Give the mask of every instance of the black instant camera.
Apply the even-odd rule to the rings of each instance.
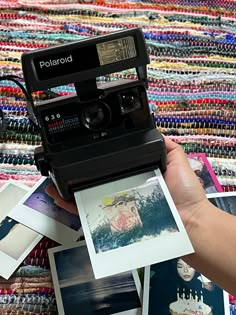
[[[120,31],[101,36],[91,37],[80,41],[49,48],[27,52],[22,54],[22,64],[25,82],[28,93],[45,90],[62,85],[74,84],[76,94],[58,97],[32,105],[33,111],[41,132],[42,146],[35,148],[35,161],[38,169],[44,177],[50,175],[60,194],[66,200],[73,199],[75,191],[159,168],[163,172],[166,168],[166,151],[163,138],[156,128],[153,116],[150,112],[146,93],[147,81],[146,65],[149,61],[144,37],[141,29],[135,28]],[[98,85],[96,78],[135,67],[138,80],[121,79]]]

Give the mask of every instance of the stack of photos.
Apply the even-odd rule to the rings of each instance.
[[[199,315],[229,315],[230,311],[228,294],[191,267],[180,258],[179,258],[145,267],[144,285],[143,304],[143,315],[190,315],[194,314]]]
[[[187,156],[189,163],[191,167],[195,173],[204,189],[205,193],[207,194],[219,192],[223,192],[223,190],[208,160],[206,155],[203,153],[196,153],[194,154],[190,154]]]
[[[79,314],[88,315],[110,315],[114,314],[119,315],[141,315],[141,286],[137,271],[127,272],[97,280],[95,280],[86,245],[84,241],[75,243],[74,245],[69,247],[61,246],[53,248],[48,251],[49,258],[58,309],[60,315],[75,315]]]
[[[94,273],[96,279],[135,269],[155,263],[187,254],[192,253],[193,249],[180,217],[159,170],[156,170],[145,173],[91,188],[75,193],[75,197],[80,216],[81,221]]]
[[[12,180],[8,180],[6,184],[1,187],[0,192],[0,202],[1,206],[0,219],[0,260],[1,262],[0,275],[6,279],[8,279],[25,258],[41,239],[43,236],[16,221],[10,217],[10,213],[13,207],[28,193],[29,189],[28,187],[21,184]],[[14,198],[10,197],[14,195]]]
[[[53,198],[46,193],[46,187],[52,184],[51,179],[43,177],[42,179],[38,181],[34,187],[20,201],[12,210],[10,214],[12,218],[49,238],[63,245],[76,241],[80,237],[82,233],[80,219],[78,214],[73,214],[60,207],[55,203]]]

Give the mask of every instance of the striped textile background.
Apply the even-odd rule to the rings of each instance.
[[[161,132],[182,145],[186,153],[205,153],[224,191],[236,191],[236,185],[236,22],[236,1],[228,0],[132,0],[128,1],[98,0],[79,1],[73,0],[20,0],[0,0],[0,75],[17,75],[22,77],[22,72],[20,59],[23,52],[39,48],[48,47],[118,30],[123,28],[142,27],[146,40],[151,62],[148,66],[148,75],[149,85],[148,92],[149,102],[157,107],[156,119],[157,127]],[[38,132],[30,122],[27,115],[25,98],[18,86],[9,81],[0,81],[0,109],[4,112],[7,124],[5,131],[0,133],[0,187],[10,178],[32,187],[40,177],[34,164],[33,153],[36,146],[40,144],[40,137]],[[0,280],[0,314],[57,314],[47,255],[47,249],[56,244],[44,238],[9,281]],[[119,78],[132,78],[136,75],[132,69],[100,78],[101,81],[115,80]],[[53,89],[57,94],[66,95],[74,91],[73,86],[62,86]],[[34,93],[35,99],[39,101],[45,98],[44,93]],[[231,315],[235,314],[232,296]]]

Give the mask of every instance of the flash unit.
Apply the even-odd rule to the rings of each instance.
[[[100,64],[101,65],[111,64],[112,63],[133,58],[137,56],[135,45],[134,38],[130,36],[116,40],[105,42],[106,43],[97,44],[97,48]]]

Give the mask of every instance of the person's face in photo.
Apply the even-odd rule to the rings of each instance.
[[[194,269],[183,261],[184,260],[180,259],[177,262],[177,271],[179,275],[184,281],[188,282],[192,280],[195,274],[195,269]]]
[[[104,211],[109,221],[111,229],[112,232],[116,232],[127,231],[135,227],[136,226],[142,226],[142,223],[134,200],[128,201],[122,200],[118,200],[114,205],[103,207]]]
[[[103,210],[107,218],[110,220],[114,217],[115,213],[114,214],[113,207],[111,206],[107,206],[103,208]]]
[[[120,201],[113,207],[115,207],[118,214],[123,213],[127,213],[131,214],[133,213],[131,209],[135,209],[135,213],[137,212],[135,202],[133,201],[126,202],[124,201]]]

